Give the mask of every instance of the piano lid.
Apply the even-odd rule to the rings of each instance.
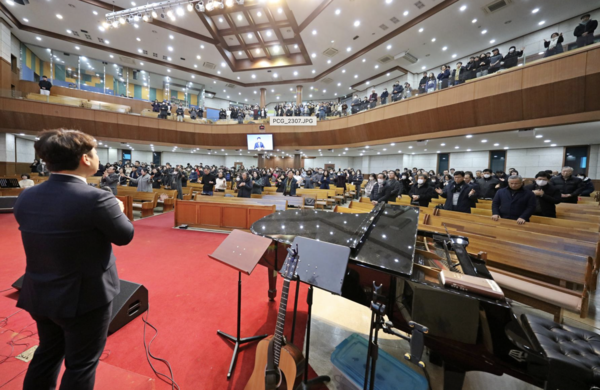
[[[254,223],[251,227],[251,231],[255,234],[268,237],[280,242],[291,244],[296,236],[304,237],[350,247],[352,249],[350,258],[355,261],[386,272],[397,273],[408,275],[412,273],[414,255],[417,232],[419,209],[408,206],[386,205],[377,205],[370,213],[351,214],[327,212],[309,209],[280,211],[269,215]]]

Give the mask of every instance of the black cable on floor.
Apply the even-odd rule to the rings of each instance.
[[[144,344],[147,360],[151,368],[160,380],[164,381],[165,383],[170,384],[173,390],[180,390],[179,385],[175,382],[172,369],[170,363],[165,359],[160,358],[153,355],[150,350],[151,345],[154,340],[158,334],[158,329],[148,322],[149,310],[149,306],[144,318],[142,314],[142,319],[144,323],[143,338]],[[163,373],[156,370],[150,359],[152,359],[160,361],[165,364],[169,371],[169,376]],[[152,338],[149,343],[146,343],[146,325],[150,326],[155,332],[155,334]]]

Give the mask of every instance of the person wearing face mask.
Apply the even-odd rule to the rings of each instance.
[[[523,53],[525,48],[522,48],[521,51],[517,51],[515,46],[511,46],[508,52],[501,63],[501,68],[504,69],[508,69],[518,65],[518,59],[523,56]]]
[[[502,63],[503,57],[498,48],[496,48],[492,50],[492,54],[490,58],[490,65],[488,70],[488,74],[492,74],[496,72],[500,69]]]
[[[376,89],[373,89],[371,94],[369,97],[369,108],[371,109],[376,107],[377,100],[378,96],[375,90]]]
[[[480,188],[480,192],[479,197],[481,199],[493,199],[495,195],[498,188],[497,187],[500,183],[499,179],[492,175],[492,171],[489,169],[484,169],[482,178],[476,180],[476,181]]]
[[[313,176],[312,170],[309,169],[306,173],[306,175],[303,181],[305,190],[306,189],[310,189],[314,188],[314,184],[312,180]]]
[[[577,203],[578,196],[582,193],[584,188],[582,180],[578,178],[573,176],[573,168],[566,166],[562,168],[561,174],[556,176],[551,179],[551,183],[560,190],[561,194],[561,203]]]
[[[435,193],[432,187],[430,187],[427,176],[423,174],[419,174],[417,177],[417,181],[410,189],[408,194],[411,198],[411,205],[419,206],[424,207],[428,207],[431,200]]]
[[[574,31],[574,36],[577,36],[576,44],[578,48],[588,45],[594,44],[594,31],[598,26],[598,22],[595,20],[591,20],[590,14],[586,14],[580,18],[581,22],[577,26]]]
[[[550,183],[550,175],[543,171],[536,174],[534,183],[524,186],[524,189],[528,191],[532,191],[536,198],[536,207],[533,215],[554,218],[556,218],[556,204],[560,203],[561,197],[560,191]]]
[[[473,173],[470,171],[465,171],[465,174],[464,179],[465,183],[471,187],[472,191],[469,192],[469,200],[472,208],[476,207],[477,202],[478,204],[478,199],[480,191],[480,187],[479,186],[473,178]]]
[[[320,186],[319,181],[320,183],[322,176],[323,178],[323,169],[321,168],[319,168],[318,172],[316,172],[313,174],[311,179],[313,187],[311,188],[317,188]]]
[[[590,197],[591,193],[595,192],[595,188],[593,183],[588,176],[587,178],[584,173],[580,173],[576,176],[581,180],[582,180],[583,186],[583,190],[580,195],[580,196],[585,197]]]
[[[400,100],[403,90],[403,88],[399,81],[396,81],[394,85],[393,84],[392,97],[392,102],[395,102]]]
[[[387,99],[389,95],[387,88],[384,88],[384,89],[381,95],[380,94],[381,105],[383,105],[387,104]]]
[[[437,78],[439,82],[440,86],[440,89],[444,89],[448,87],[449,80],[450,76],[450,72],[449,67],[445,66],[444,64],[441,68],[441,72],[438,74]]]
[[[411,187],[411,177],[409,173],[405,172],[403,172],[399,178],[399,180],[402,185],[402,194],[404,194],[408,195],[408,193]]]
[[[479,58],[479,59],[476,60],[476,68],[475,66],[476,73],[476,77],[481,77],[487,75],[490,62],[489,58],[487,57],[485,53],[482,53]]]
[[[563,53],[562,43],[564,39],[561,33],[554,32],[551,36],[550,42],[544,39],[544,46],[546,50],[543,57],[546,58],[558,54]]]
[[[462,65],[462,62],[458,62],[455,69],[453,70],[451,75],[450,80],[452,86],[458,85],[464,83],[465,69]]]
[[[475,57],[470,57],[470,58],[468,62],[465,67],[465,70],[464,81],[472,79],[476,77],[476,73],[477,63],[476,64],[477,58]]]
[[[359,112],[361,108],[361,101],[356,94],[354,97],[351,104],[351,113],[354,114]]]
[[[365,187],[364,193],[366,198],[367,197],[370,198],[371,193],[373,189],[373,188],[377,182],[376,174],[373,173],[368,176],[368,181]]]
[[[388,184],[383,173],[377,174],[377,183],[374,185],[369,198],[371,201],[371,203],[375,205],[379,203],[386,203],[391,200],[395,200],[395,196],[393,196],[392,191],[392,186]]]
[[[428,77],[427,72],[424,72],[420,81],[419,82],[418,92],[421,93],[426,93],[426,87],[428,79]]]
[[[536,209],[537,202],[536,197],[532,191],[525,190],[523,184],[523,179],[520,175],[512,176],[508,179],[508,187],[500,189],[496,194],[492,203],[492,220],[497,221],[501,218],[516,220],[519,225],[529,222],[529,219]]]
[[[462,171],[455,171],[454,176],[454,181],[450,182],[443,190],[439,188],[435,190],[441,197],[446,198],[446,201],[444,205],[444,210],[456,211],[466,213],[471,213],[471,202],[469,198],[471,195],[475,194],[475,190],[464,181],[465,173]]]

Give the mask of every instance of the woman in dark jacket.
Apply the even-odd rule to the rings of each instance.
[[[355,174],[354,172],[351,177],[351,181],[355,186],[355,199],[359,199],[361,192],[361,188],[364,178],[362,174],[361,170],[357,170]]]
[[[39,162],[36,158],[33,163],[30,165],[30,169],[32,173],[36,173],[38,172],[37,170],[39,163]]]
[[[264,188],[262,177],[258,174],[257,170],[252,173],[252,180],[253,182],[251,194],[262,194],[263,186]]]
[[[410,189],[411,189],[411,185],[410,174],[407,172],[403,172],[399,178],[399,180],[402,185],[402,195],[406,195],[408,194]]]
[[[252,189],[253,187],[253,183],[247,172],[243,172],[241,176],[240,180],[238,183],[238,197],[247,198],[251,198]]]
[[[154,168],[153,170],[152,168],[152,188],[159,189],[161,188],[162,182],[162,172],[158,169]]]
[[[434,192],[433,188],[429,186],[428,180],[425,175],[421,174],[417,176],[417,181],[411,188],[408,194],[412,197],[411,205],[417,205],[423,207],[428,207],[431,200],[435,192]]]
[[[563,48],[562,43],[564,40],[561,32],[560,34],[555,32],[551,36],[551,40],[549,41],[544,40],[544,46],[546,50],[543,57],[545,58],[554,55],[558,54],[563,53]]]
[[[336,180],[336,187],[345,189],[344,190],[344,193],[346,190],[346,184],[348,180],[348,176],[346,172],[344,172],[339,174],[338,173]]]
[[[580,195],[580,196],[585,197],[590,197],[591,193],[595,192],[595,188],[593,183],[589,177],[584,177],[586,176],[582,173],[581,173],[577,176],[582,180],[583,184],[582,185],[584,189],[583,190]]]
[[[326,170],[324,170],[323,175],[319,183],[320,189],[329,189],[330,180],[329,176],[329,172]]]
[[[284,176],[281,172],[277,177],[276,182],[277,189],[276,192],[279,193],[283,193],[284,191],[283,184]]]
[[[188,179],[190,183],[197,183],[198,181],[198,175],[197,171],[193,170],[191,170],[189,175],[189,179]]]
[[[450,76],[450,72],[449,68],[445,65],[443,65],[441,69],[441,71],[438,75],[437,78],[441,85],[440,89],[444,89],[448,87],[449,78]]]
[[[522,57],[524,49],[522,47],[521,51],[517,51],[515,46],[511,46],[502,63],[502,69],[508,69],[513,67],[517,65],[518,63],[518,58]]]

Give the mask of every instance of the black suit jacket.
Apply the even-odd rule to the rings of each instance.
[[[17,306],[33,314],[57,318],[66,318],[78,316],[108,303],[119,293],[120,285],[111,244],[126,245],[132,240],[134,231],[133,225],[121,210],[113,194],[88,185],[74,177],[64,175],[52,174],[49,180],[22,193],[14,206],[14,214],[19,226],[27,259],[26,271]]]
[[[443,192],[441,196],[446,199],[444,207],[445,210],[456,211],[466,213],[471,213],[471,208],[472,204],[469,195],[470,191],[474,188],[468,184],[464,183],[459,193],[456,206],[453,205],[453,196],[456,191],[456,182],[452,181],[445,187]]]

